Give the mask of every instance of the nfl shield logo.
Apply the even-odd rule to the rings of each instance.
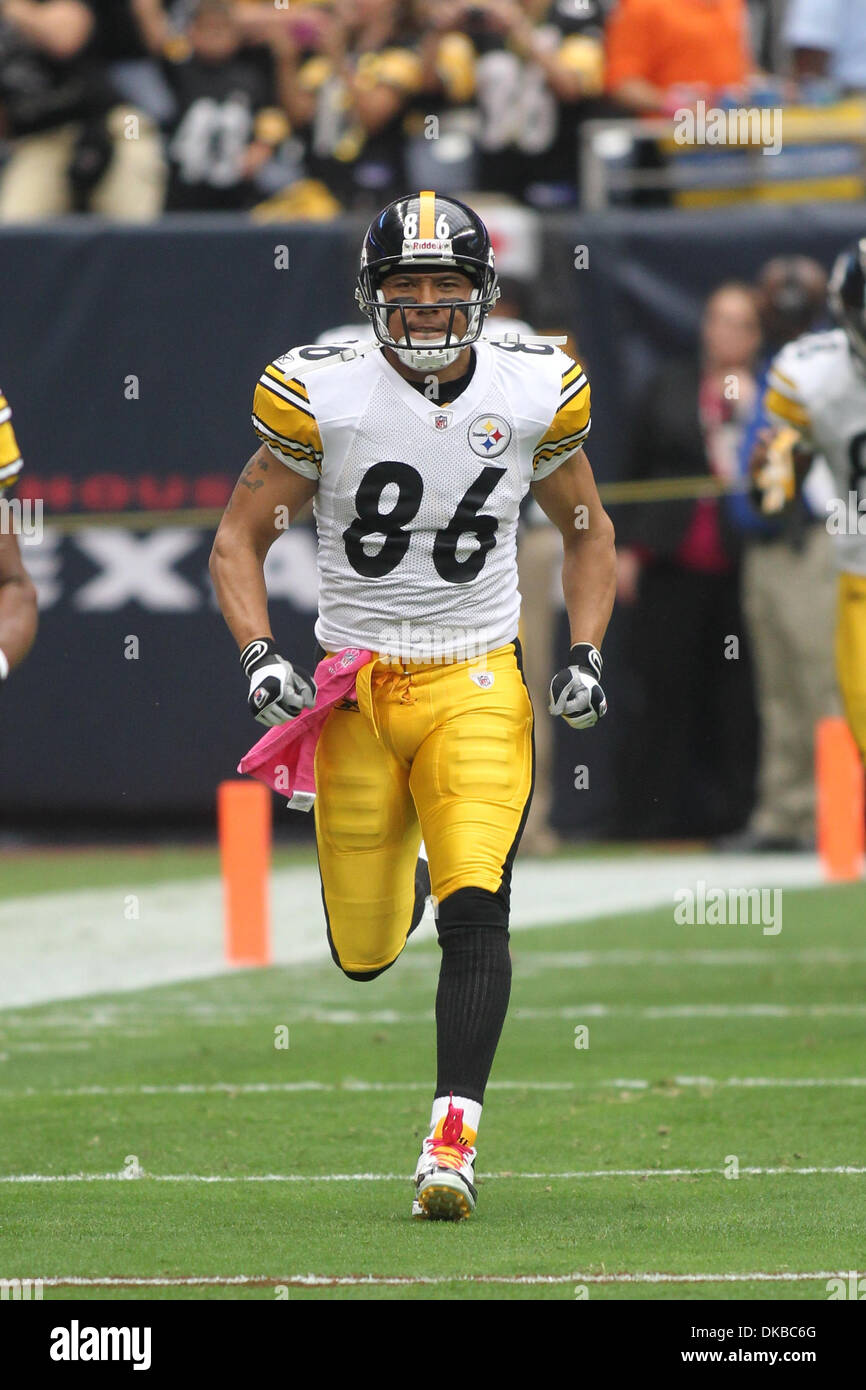
[[[433,420],[434,426],[437,430],[441,430],[447,428],[449,423],[449,415],[446,413],[439,413],[434,415]]]

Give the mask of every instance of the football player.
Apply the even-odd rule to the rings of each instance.
[[[12,528],[10,509],[0,505],[0,688],[14,668],[23,660],[33,643],[37,627],[36,591],[23,566],[17,537]],[[0,389],[0,501],[7,499],[21,472],[22,462],[11,420],[11,409]]]
[[[298,347],[267,366],[255,389],[253,425],[263,443],[242,473],[217,534],[210,567],[223,613],[239,648],[253,714],[266,725],[293,718],[315,701],[313,678],[277,649],[269,621],[262,561],[278,533],[275,517],[293,517],[308,498],[315,497],[320,591],[316,638],[327,655],[352,647],[374,653],[356,675],[357,705],[335,705],[322,728],[315,754],[317,844],[330,947],[335,962],[352,981],[371,981],[395,962],[417,917],[416,861],[424,836],[442,956],[436,1003],[438,1073],[429,1132],[416,1168],[413,1215],[456,1220],[475,1210],[475,1146],[485,1089],[508,1005],[511,973],[508,927],[511,871],[534,785],[533,714],[521,668],[515,540],[520,502],[530,487],[564,541],[563,584],[573,646],[550,685],[550,713],[586,729],[606,713],[600,650],[616,588],[613,528],[601,505],[583,445],[590,428],[589,386],[580,366],[544,340],[480,337],[498,290],[489,234],[480,218],[461,202],[425,191],[389,204],[374,220],[364,240],[356,298],[375,330],[372,344]]]
[[[769,431],[752,452],[751,466],[764,511],[776,511],[792,498],[797,482],[802,482],[814,457],[822,455],[830,469],[838,496],[829,506],[828,529],[835,537],[836,562],[839,570],[836,631],[836,667],[847,719],[865,762],[866,758],[866,237],[838,257],[830,281],[828,302],[839,327],[830,331],[807,334],[784,347],[775,358],[768,374],[765,407],[779,431],[773,436]]]

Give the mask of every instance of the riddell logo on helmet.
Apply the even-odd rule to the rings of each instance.
[[[452,243],[450,239],[445,240],[430,238],[428,239],[404,239],[402,253],[405,258],[419,255],[452,256]]]

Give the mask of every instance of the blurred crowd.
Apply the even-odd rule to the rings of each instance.
[[[442,0],[0,0],[0,222],[45,219],[71,211],[92,211],[115,219],[150,220],[165,211],[257,210],[265,217],[329,218],[344,209],[371,212],[414,185],[455,193],[492,192],[537,209],[567,207],[578,200],[580,126],[591,118],[670,112],[698,102],[741,105],[824,101],[866,91],[866,4],[859,0]]]
[[[629,477],[644,479],[715,479],[727,489],[726,496],[696,496],[624,507],[617,518],[618,596],[627,625],[631,746],[623,749],[622,782],[630,787],[631,832],[666,839],[687,823],[696,835],[719,838],[722,847],[744,851],[811,849],[815,839],[814,730],[819,719],[838,712],[833,650],[835,591],[833,543],[826,526],[826,505],[835,488],[825,461],[816,458],[799,497],[783,516],[770,519],[755,509],[744,488],[756,439],[769,422],[763,402],[770,363],[787,342],[827,326],[827,275],[820,264],[804,256],[778,256],[763,265],[754,284],[734,280],[718,286],[704,305],[698,353],[667,361],[647,384],[632,419]]]

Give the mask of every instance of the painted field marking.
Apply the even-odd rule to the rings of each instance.
[[[596,1274],[581,1272],[558,1275],[493,1275],[487,1274],[444,1276],[339,1276],[314,1274],[277,1276],[263,1275],[211,1276],[111,1277],[47,1276],[40,1279],[45,1287],[82,1287],[105,1288],[284,1286],[300,1287],[365,1286],[443,1286],[468,1283],[503,1285],[636,1284],[675,1284],[827,1281],[834,1278],[848,1279],[850,1271],[720,1273],[680,1273],[652,1272]]]
[[[766,964],[771,960],[774,967],[804,965],[842,967],[866,963],[866,949],[853,949],[820,947],[789,950],[777,946],[774,937],[764,949],[724,949],[654,950],[627,949],[562,951],[520,949],[523,937],[517,934],[512,942],[521,976],[526,979],[543,973],[548,969],[584,969],[679,965],[697,965],[706,968],[733,968],[743,965]],[[271,1014],[256,997],[247,1002],[217,1003],[197,1000],[184,993],[169,1002],[151,1000],[145,1005],[135,998],[63,1008],[63,1000],[55,1001],[61,1006],[37,1017],[16,1006],[0,1011],[0,1034],[18,1028],[33,1030],[60,1028],[77,1032],[114,1028],[120,1023],[146,1022],[149,1028],[163,1018],[218,1023],[241,1022]],[[440,957],[417,947],[400,959],[401,973],[424,973],[438,965]],[[233,983],[236,989],[242,982],[242,976]]]
[[[204,1174],[152,1174],[140,1169],[136,1172],[128,1171],[101,1173],[50,1174],[20,1174],[0,1175],[0,1183],[15,1185],[104,1182],[137,1182],[223,1184],[256,1183],[329,1183],[410,1181],[405,1173],[283,1174],[208,1175]],[[725,1167],[698,1168],[577,1170],[560,1172],[505,1172],[484,1174],[482,1181],[498,1180],[563,1181],[620,1178],[727,1176]],[[738,1176],[849,1175],[865,1175],[866,1170],[864,1166],[838,1165],[837,1166],[779,1167],[740,1166]]]
[[[391,1093],[429,1091],[430,1081],[381,1082],[347,1079],[340,1083],[314,1081],[181,1083],[170,1085],[149,1084],[110,1087],[98,1085],[51,1089],[23,1088],[19,1090],[0,1089],[0,1100],[45,1097],[62,1098],[140,1096],[190,1096],[220,1094],[242,1094]],[[866,1077],[739,1077],[717,1078],[706,1076],[675,1075],[668,1078],[651,1080],[644,1078],[608,1078],[578,1082],[537,1080],[493,1080],[487,1089],[504,1091],[527,1090],[550,1092],[571,1092],[605,1088],[641,1091],[659,1090],[663,1092],[673,1087],[688,1088],[749,1089],[766,1088],[791,1089],[854,1089],[866,1087]]]
[[[37,894],[0,900],[0,939],[3,943],[4,969],[0,976],[0,1008],[12,1008],[218,976],[228,971],[221,951],[222,893],[218,876],[138,885],[134,875],[128,885]],[[680,886],[711,874],[714,886],[751,889],[766,884],[785,889],[818,888],[823,880],[816,855],[755,857],[663,852],[599,860],[517,861],[512,889],[513,944],[527,976],[535,973],[531,949],[525,953],[519,943],[523,930],[659,910],[671,911]],[[274,903],[290,903],[293,910],[274,913],[273,958],[278,965],[323,964],[330,960],[317,870],[311,864],[274,871],[271,884]],[[438,968],[434,919],[428,910],[401,965],[402,972]],[[139,922],[126,922],[120,934],[124,891],[138,891],[146,908]],[[782,955],[772,937],[750,942],[758,961],[778,963]],[[707,941],[690,929],[682,944]],[[725,945],[746,940],[726,935]],[[670,955],[681,962],[686,958],[678,950]]]

